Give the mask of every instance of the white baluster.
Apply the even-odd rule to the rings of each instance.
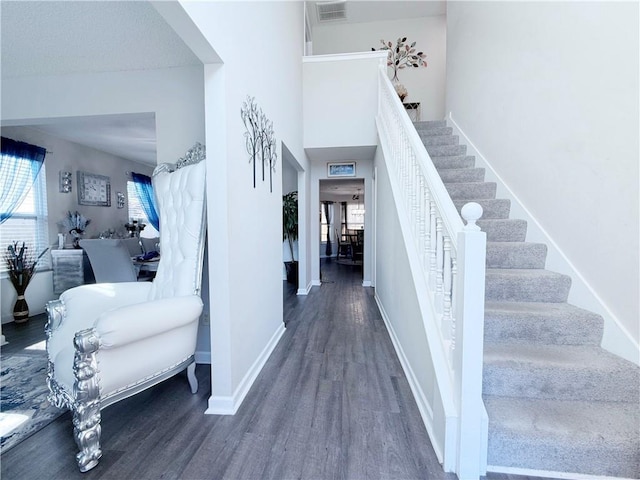
[[[443,308],[443,260],[444,252],[442,219],[438,216],[436,220],[436,279],[435,302],[436,311],[442,314]]]
[[[443,251],[443,305],[442,328],[446,339],[451,339],[451,282],[452,278],[451,271],[451,243],[449,235],[443,235],[444,242]]]
[[[437,242],[436,225],[436,209],[434,200],[430,200],[430,227],[429,266],[429,286],[432,291],[435,291],[436,281],[436,262],[437,264],[436,255],[436,246]]]
[[[455,365],[454,359],[456,354],[456,347],[457,311],[456,307],[457,295],[457,258],[453,256],[452,261],[451,276],[452,274],[451,289],[451,303],[452,307],[451,322],[451,331],[450,354],[450,364],[453,370]]]

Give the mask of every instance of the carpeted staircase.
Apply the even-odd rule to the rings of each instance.
[[[640,479],[640,368],[600,348],[604,320],[600,316],[566,303],[572,278],[545,269],[547,245],[525,242],[527,222],[509,218],[510,200],[495,198],[496,183],[484,182],[484,169],[474,167],[475,157],[466,155],[466,149],[444,121],[416,122],[416,128],[458,210],[470,200],[479,203],[484,209],[483,217],[478,223],[487,235],[487,254],[483,396],[489,419],[488,462],[490,466]]]

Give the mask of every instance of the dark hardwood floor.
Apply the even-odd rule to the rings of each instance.
[[[363,289],[361,269],[334,263],[323,263],[322,273],[323,284],[305,297],[295,296],[295,287],[284,284],[286,332],[235,416],[204,415],[210,393],[210,366],[198,365],[196,371],[200,384],[198,394],[190,394],[185,375],[181,374],[157,386],[102,410],[102,459],[97,467],[84,475],[78,472],[75,461],[76,448],[72,434],[71,416],[68,412],[0,457],[2,479],[239,479],[455,479],[456,475],[444,473],[435,456],[409,387],[373,298],[373,289]],[[24,326],[7,325],[3,330],[10,344],[1,349],[4,356],[43,339],[44,318],[35,318]],[[527,479],[514,475],[490,475],[488,479],[503,480]]]

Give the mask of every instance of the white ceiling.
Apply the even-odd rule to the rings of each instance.
[[[177,35],[148,1],[1,1],[0,5],[1,19],[2,78],[30,75],[50,75],[72,73],[135,70],[152,69],[200,64],[199,60]]]
[[[325,193],[336,195],[352,195],[356,194],[360,196],[359,200],[364,201],[364,179],[349,179],[338,179],[320,180],[319,191]]]
[[[150,3],[144,0],[126,1],[0,1],[1,65],[1,78],[9,78],[27,76],[166,68],[202,64],[196,56],[175,33]],[[152,114],[54,119],[30,123],[32,127],[62,138],[139,162],[155,164],[155,119]],[[445,14],[445,1],[347,1],[347,23],[406,18]],[[315,2],[308,2],[310,23],[316,24]],[[8,121],[2,118],[2,125],[19,125]]]
[[[148,1],[1,1],[0,5],[1,21],[1,73],[3,79],[23,76],[151,69],[197,65],[201,62],[176,34]],[[135,161],[154,165],[156,161],[155,115],[151,113],[51,119],[29,122],[30,126],[46,133]],[[20,125],[3,119],[2,125]]]

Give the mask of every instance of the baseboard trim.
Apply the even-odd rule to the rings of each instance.
[[[434,451],[439,462],[443,465],[444,457],[444,453],[435,436],[433,420],[433,411],[427,400],[426,396],[420,386],[408,360],[386,312],[379,297],[376,292],[374,297],[390,337],[395,350],[407,379],[420,413],[422,419],[432,444]]]
[[[511,467],[496,466],[490,465],[487,468],[487,472],[499,473],[511,475],[518,475],[535,477],[559,479],[578,480],[635,480],[631,478],[621,477],[602,476],[578,473],[541,470]]]
[[[306,288],[299,288],[297,291],[297,295],[304,296],[308,295],[310,293],[312,286],[312,284],[310,283],[308,284],[307,284]]]
[[[284,333],[286,328],[282,322],[256,360],[247,372],[232,396],[220,396],[212,395],[208,401],[208,407],[204,414],[230,415],[234,415],[244,400],[251,387]]]
[[[370,281],[363,281],[362,284],[363,287],[372,287],[372,282]]]
[[[211,364],[211,352],[209,351],[196,351],[195,354],[195,362],[198,364]]]

